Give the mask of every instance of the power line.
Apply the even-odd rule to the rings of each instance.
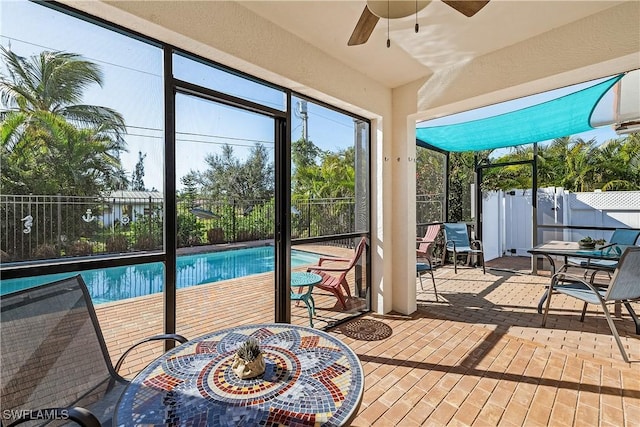
[[[213,138],[234,141],[244,141],[254,143],[268,144],[273,145],[274,141],[246,138],[233,137],[229,136],[215,135],[187,132],[176,132],[176,135],[198,136],[208,138]],[[127,128],[131,128],[135,129],[146,130],[156,132],[164,132],[163,129],[138,126],[130,125],[126,125]],[[158,136],[137,134],[129,132],[128,131],[128,135],[155,138],[162,139],[164,136]],[[177,138],[177,140],[185,141],[200,142],[213,142],[211,141],[207,141],[191,139],[181,138]]]
[[[119,68],[141,73],[156,77],[162,77],[162,74],[157,74],[122,65],[103,60],[97,59],[90,56],[86,56],[83,54],[79,54],[84,58],[89,60]],[[9,40],[13,40],[18,42],[51,51],[58,51],[58,49],[53,48],[13,37],[11,37],[4,35],[0,35],[0,36]],[[248,96],[240,95],[241,98],[261,104],[270,106],[276,108],[280,108],[280,106],[272,102],[265,101],[257,98],[253,98]],[[215,67],[216,71],[221,71],[231,75],[232,74]]]
[[[197,142],[210,144],[217,145],[224,145],[224,144],[232,146],[248,148],[252,148],[255,144],[244,144],[224,142],[212,141],[206,141],[194,139],[182,138],[176,138],[176,142]],[[165,138],[163,136],[147,135],[142,134],[128,133],[128,135],[138,137],[148,138],[162,140]],[[243,139],[220,137],[216,137],[222,139],[241,140]],[[275,148],[273,147],[266,147],[267,149],[272,150]],[[261,142],[256,140],[255,142]]]
[[[108,65],[119,68],[137,72],[149,75],[156,77],[162,77],[162,75],[149,72],[126,66],[87,56],[80,54],[85,59]],[[0,37],[26,44],[41,48],[46,50],[53,51],[58,51],[58,49],[46,46],[16,38],[7,36],[2,34]]]

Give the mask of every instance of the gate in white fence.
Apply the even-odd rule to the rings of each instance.
[[[567,192],[558,187],[538,188],[538,243],[554,240],[576,241],[587,235],[595,239],[601,238],[608,241],[613,231],[583,230],[568,230],[544,228],[545,225],[564,225],[594,227],[625,228],[640,228],[640,191],[621,191],[578,193]],[[531,190],[523,190],[501,191],[485,193],[483,199],[483,242],[487,261],[502,256],[528,256],[527,250],[532,247],[532,209]]]

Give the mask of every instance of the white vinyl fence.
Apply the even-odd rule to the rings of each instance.
[[[555,225],[620,228],[640,228],[640,191],[619,191],[572,193],[558,187],[538,189],[538,243],[554,240],[576,241],[586,236],[607,240],[614,231],[594,230],[569,230],[544,228],[545,225]],[[532,207],[531,190],[523,190],[501,191],[485,193],[483,199],[483,241],[486,260],[505,256],[528,256],[527,250],[532,247]]]

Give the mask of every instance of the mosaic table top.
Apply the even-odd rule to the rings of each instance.
[[[322,425],[331,426],[348,424],[355,415],[362,399],[364,384],[364,374],[359,360],[354,352],[337,338],[316,329],[286,324],[261,324],[230,328],[202,336],[173,349],[154,361],[134,378],[119,400],[114,418],[114,426],[221,426],[288,425],[303,426]],[[257,339],[263,352],[266,365],[265,373],[255,378],[241,380],[233,373],[231,366],[236,349],[249,338]]]

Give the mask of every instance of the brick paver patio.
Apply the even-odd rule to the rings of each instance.
[[[440,302],[435,301],[430,281],[425,275],[425,292],[417,281],[418,311],[410,315],[389,314],[383,316],[368,314],[363,318],[383,323],[392,330],[391,336],[378,340],[356,339],[348,331],[348,323],[329,329],[358,353],[366,373],[364,398],[353,426],[416,426],[420,425],[485,426],[637,426],[640,422],[640,336],[636,335],[632,320],[625,310],[614,320],[632,361],[629,365],[623,361],[601,311],[591,305],[584,323],[579,322],[580,304],[560,296],[554,296],[546,329],[540,326],[542,316],[536,312],[537,303],[549,278],[489,269],[485,276],[480,269],[463,268],[455,275],[451,266],[435,269]],[[224,312],[215,304],[237,288],[231,284],[214,289],[201,286],[186,290],[178,298],[180,332],[192,336],[232,324],[270,321],[273,316],[272,283],[255,281],[252,288],[263,297],[245,306],[236,305]],[[120,303],[97,308],[113,358],[130,342],[161,329],[161,301],[139,300],[135,307]],[[158,353],[159,349],[144,349],[134,356],[126,370],[133,372]],[[319,294],[318,304],[326,317],[341,315],[332,298]],[[496,260],[491,264],[527,271],[527,259]],[[292,322],[302,325],[309,321],[303,307],[293,306]],[[189,311],[189,298],[200,302]],[[635,311],[640,311],[640,304],[634,304]]]

